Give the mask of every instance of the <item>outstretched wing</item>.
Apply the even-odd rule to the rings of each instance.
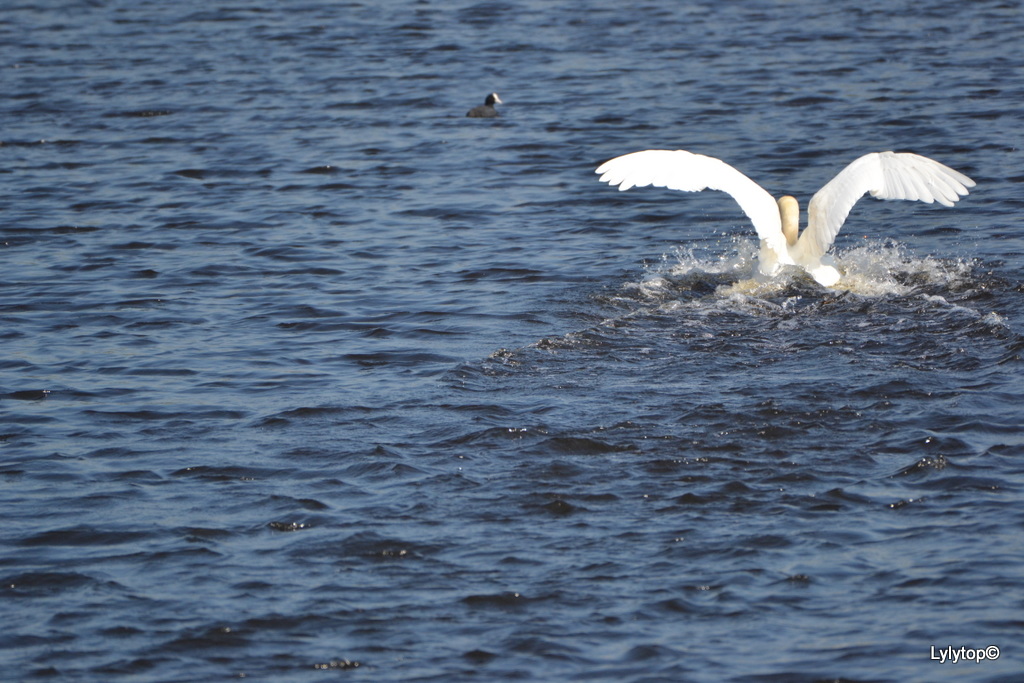
[[[800,237],[799,247],[804,254],[819,258],[827,252],[855,203],[866,193],[880,199],[900,199],[915,200],[931,203],[935,201],[950,207],[976,183],[969,177],[929,158],[910,153],[887,152],[866,154],[852,162],[813,196],[808,206],[808,227]]]
[[[601,174],[600,181],[619,186],[620,191],[649,185],[690,192],[695,192],[710,189],[724,191],[733,197],[753,223],[759,237],[767,241],[770,248],[779,253],[786,253],[786,243],[781,231],[781,219],[775,200],[768,192],[733,167],[718,159],[681,150],[645,150],[610,159],[597,168],[595,172]]]

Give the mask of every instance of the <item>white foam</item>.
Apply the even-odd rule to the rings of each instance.
[[[658,263],[648,266],[642,280],[625,285],[645,298],[660,300],[676,296],[680,291],[696,289],[701,285],[715,287],[717,295],[726,298],[740,295],[762,298],[778,296],[791,287],[796,279],[808,279],[798,267],[786,268],[775,277],[762,277],[757,270],[757,242],[739,237],[732,237],[728,244],[719,244],[717,249],[690,246],[677,248]],[[865,241],[862,245],[837,252],[835,256],[837,267],[844,275],[838,284],[830,288],[820,288],[823,293],[843,291],[866,297],[895,296],[906,295],[923,286],[955,287],[971,276],[973,263],[965,260],[938,259],[930,256],[920,257],[909,254],[903,246],[891,241]]]

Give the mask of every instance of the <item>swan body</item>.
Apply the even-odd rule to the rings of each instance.
[[[910,153],[879,152],[867,154],[852,162],[813,196],[808,205],[808,222],[805,231],[799,232],[799,205],[795,198],[786,195],[776,201],[769,193],[738,170],[718,159],[682,150],[645,150],[613,158],[597,168],[601,181],[619,187],[620,191],[649,185],[691,192],[713,189],[729,193],[752,222],[760,240],[759,271],[764,275],[774,275],[785,265],[798,265],[824,286],[834,286],[841,277],[827,253],[854,204],[866,193],[880,199],[907,199],[952,206],[976,183],[965,175],[929,158]]]

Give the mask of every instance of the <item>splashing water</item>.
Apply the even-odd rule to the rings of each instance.
[[[779,296],[796,287],[809,292],[823,289],[813,283],[801,269],[794,267],[785,268],[778,276],[766,278],[757,271],[758,247],[755,241],[738,236],[730,239],[723,249],[715,251],[701,246],[679,247],[662,257],[660,262],[649,267],[641,281],[625,285],[625,289],[636,293],[642,299],[664,300],[677,298],[681,292],[712,294],[727,298],[738,294],[765,299]],[[958,289],[969,281],[974,264],[968,260],[919,257],[908,254],[905,247],[891,240],[881,241],[866,241],[863,245],[835,253],[836,263],[844,278],[830,291],[843,291],[866,297],[905,296],[921,288]]]

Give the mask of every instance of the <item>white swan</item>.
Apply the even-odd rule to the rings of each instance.
[[[808,227],[799,235],[799,205],[795,198],[785,195],[777,201],[765,190],[733,167],[718,159],[682,150],[645,150],[613,158],[596,169],[601,181],[619,187],[620,191],[650,185],[691,192],[712,189],[724,191],[732,196],[752,222],[760,240],[759,269],[762,274],[773,275],[784,265],[798,265],[824,286],[833,286],[841,277],[826,254],[854,204],[866,193],[880,199],[908,199],[951,206],[976,183],[969,177],[931,159],[911,153],[884,152],[867,154],[852,162],[813,196],[808,206]]]

